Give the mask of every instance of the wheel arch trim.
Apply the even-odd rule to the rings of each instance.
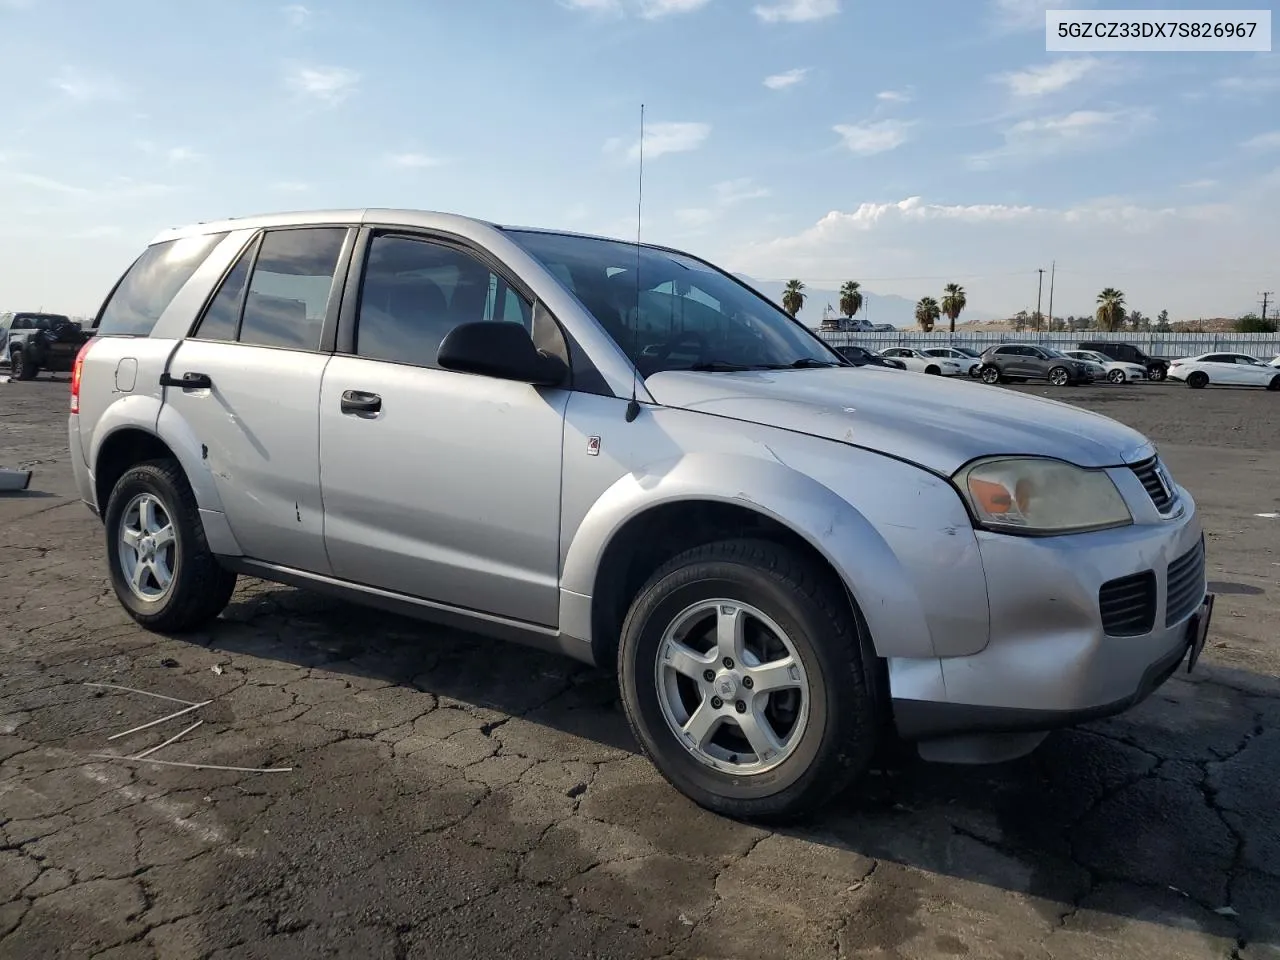
[[[593,630],[591,618],[600,566],[612,541],[628,523],[652,509],[681,502],[708,501],[746,508],[782,525],[810,545],[837,574],[865,618],[878,656],[936,656],[924,608],[897,556],[872,524],[851,504],[817,480],[781,463],[737,454],[695,453],[627,474],[605,490],[588,511],[569,544],[562,571],[561,631],[591,643]],[[724,477],[735,477],[735,487],[724,487]]]

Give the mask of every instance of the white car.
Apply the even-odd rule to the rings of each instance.
[[[1275,367],[1280,367],[1280,355],[1278,355],[1270,361],[1268,365]]]
[[[982,364],[979,356],[967,353],[958,348],[950,347],[941,347],[937,348],[926,348],[919,352],[931,357],[953,360],[966,370],[969,376],[973,378],[979,377]]]
[[[957,376],[967,373],[968,366],[962,367],[960,362],[949,358],[930,356],[924,351],[912,348],[894,347],[880,351],[881,356],[897,360],[903,363],[909,371],[920,372],[934,375]]]
[[[1274,391],[1280,391],[1280,369],[1250,356],[1232,353],[1208,353],[1196,357],[1173,360],[1167,373],[1170,379],[1182,381],[1195,390],[1211,384],[1264,387]]]
[[[1085,350],[1070,350],[1064,352],[1069,356],[1089,364],[1094,375],[1097,380],[1105,379],[1113,383],[1122,383],[1147,379],[1146,369],[1139,364],[1115,360],[1095,351]],[[1100,370],[1092,369],[1099,366]]]

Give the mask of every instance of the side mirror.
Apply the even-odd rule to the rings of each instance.
[[[555,386],[563,382],[566,370],[562,361],[538,350],[529,332],[520,324],[507,321],[478,321],[458,325],[445,336],[438,349],[437,362],[441,368],[458,372],[469,373],[543,386]]]

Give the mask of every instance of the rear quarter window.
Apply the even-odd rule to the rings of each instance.
[[[177,239],[149,246],[122,277],[104,305],[93,325],[98,336],[148,336],[166,308],[213,249],[228,234],[224,232]]]

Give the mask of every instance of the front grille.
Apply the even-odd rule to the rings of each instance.
[[[1156,608],[1156,580],[1153,571],[1146,572],[1110,581],[1104,584],[1099,590],[1099,601],[1104,632],[1110,636],[1140,636],[1151,632],[1154,627]]]
[[[1167,579],[1166,626],[1170,627],[1189,616],[1203,600],[1206,588],[1205,577],[1205,546],[1203,536],[1194,548],[1168,565]]]
[[[1171,487],[1162,476],[1163,472],[1158,458],[1154,457],[1130,467],[1140,481],[1158,511],[1162,513],[1168,512],[1174,501],[1174,494]]]

